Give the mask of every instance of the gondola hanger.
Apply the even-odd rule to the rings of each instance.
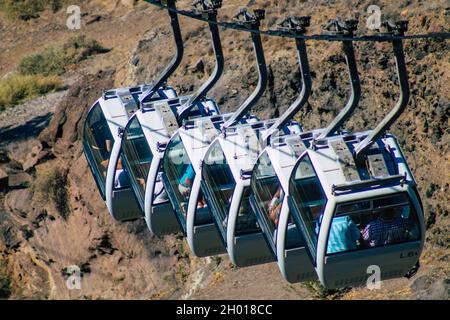
[[[184,53],[183,39],[182,36],[177,12],[173,10],[167,10],[170,18],[171,28],[172,26],[172,32],[176,48],[176,52],[175,55],[167,66],[160,75],[158,79],[152,83],[150,87],[141,95],[140,100],[141,104],[150,101],[159,88],[163,86],[167,82],[168,78],[172,75],[179,66],[182,60]],[[168,7],[168,8],[176,10],[176,0],[163,0],[160,2]]]
[[[258,69],[258,84],[253,92],[244,102],[233,115],[233,116],[224,123],[223,128],[224,130],[238,123],[250,110],[253,107],[263,94],[267,86],[268,80],[267,68],[260,34],[251,32],[251,36],[255,52]],[[265,17],[265,11],[261,9],[255,9],[252,15],[246,8],[240,10],[238,14],[234,18],[235,22],[246,28],[259,29],[261,22]]]
[[[391,41],[393,48],[396,65],[397,74],[399,81],[400,93],[399,98],[394,107],[377,126],[367,137],[356,146],[354,151],[357,163],[360,163],[364,161],[364,157],[374,142],[381,137],[400,116],[405,109],[409,101],[410,95],[410,91],[407,72],[404,55],[402,40],[400,39],[395,39]],[[395,22],[389,21],[385,21],[382,26],[386,29],[386,34],[389,34],[397,36],[402,36],[408,30],[408,21],[399,21]]]
[[[307,102],[310,96],[312,84],[306,47],[305,40],[302,38],[295,38],[296,45],[300,67],[301,79],[301,89],[297,98],[286,111],[271,127],[262,138],[263,144],[267,145],[272,135],[273,135],[283,128]],[[289,17],[280,23],[279,29],[288,33],[299,34],[305,34],[310,24],[310,16],[303,16],[301,17]]]
[[[348,101],[345,106],[329,125],[324,130],[318,137],[319,140],[328,137],[336,132],[345,122],[351,115],[359,103],[361,95],[361,89],[353,45],[352,40],[344,40],[342,44],[350,79],[351,89],[351,94]],[[339,36],[343,35],[350,38],[354,36],[358,26],[358,21],[351,19],[343,22],[336,20],[332,20],[323,27],[330,35]]]
[[[208,22],[211,35],[216,62],[215,68],[212,74],[209,78],[188,101],[178,112],[177,118],[180,125],[182,124],[183,120],[187,118],[190,112],[198,102],[205,98],[210,89],[217,83],[224,71],[224,59],[218,26],[212,22]],[[210,21],[217,21],[217,14],[222,5],[222,1],[215,0],[211,1],[205,0],[199,0],[193,3],[194,9],[194,13],[203,17]]]
[[[247,28],[238,23],[234,22],[217,21],[216,24],[223,28],[262,34],[268,36],[293,38],[302,38],[306,40],[317,41],[339,41],[339,42],[347,40],[366,42],[381,42],[390,41],[394,39],[408,40],[413,39],[450,39],[450,32],[433,32],[421,34],[401,35],[384,34],[364,35],[353,37],[346,37],[345,35],[337,36],[331,36],[327,34],[306,35],[300,34],[291,34],[276,30],[264,30]],[[163,5],[161,0],[145,0],[145,1],[162,8],[167,8],[178,13],[178,14],[201,21],[208,22],[207,19],[204,19],[200,16],[194,15],[191,11],[183,10],[178,10],[169,8],[165,5]]]

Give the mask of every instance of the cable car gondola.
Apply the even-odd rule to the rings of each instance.
[[[137,199],[134,194],[130,180],[129,172],[125,167],[123,161],[122,146],[122,135],[125,127],[129,119],[118,129],[114,135],[116,143],[112,146],[110,154],[110,160],[108,164],[104,191],[106,203],[109,211],[113,218],[120,221],[127,221],[137,219],[143,217],[143,211],[140,207]],[[180,27],[177,13],[172,11],[168,10],[172,29],[172,33],[176,47],[176,51],[175,55],[156,81],[152,84],[144,87],[135,100],[136,109],[140,108],[144,103],[149,103],[160,100],[171,99],[177,98],[176,92],[171,88],[166,86],[167,80],[177,68],[181,62],[184,51]],[[123,177],[126,177],[127,189],[127,197],[123,196]],[[167,4],[170,8],[175,8],[175,1],[168,1]]]
[[[85,154],[99,190],[108,207],[110,213],[116,220],[131,220],[143,216],[141,211],[131,188],[129,173],[123,168],[120,150],[122,132],[130,117],[141,107],[142,101],[153,101],[178,97],[176,93],[172,88],[165,85],[167,79],[174,71],[181,61],[183,49],[178,40],[181,36],[177,14],[169,11],[173,33],[177,47],[177,54],[162,74],[158,80],[151,85],[142,85],[133,87],[107,90],[103,95],[94,105],[89,112],[84,125],[84,135],[83,145]],[[168,5],[173,5],[172,1],[168,1]]]
[[[252,192],[250,200],[269,246],[275,256],[282,275],[287,281],[292,283],[318,278],[307,253],[304,240],[301,233],[297,228],[290,215],[286,195],[289,186],[289,177],[297,159],[303,151],[310,147],[311,142],[324,134],[331,135],[347,120],[359,102],[361,91],[352,40],[343,41],[343,50],[350,79],[351,91],[348,101],[343,109],[327,128],[314,130],[297,134],[277,137],[276,133],[307,103],[311,90],[311,80],[305,43],[303,39],[297,37],[296,42],[298,48],[302,79],[302,89],[298,98],[269,130],[264,139],[269,142],[267,146],[259,157],[254,169],[251,182]],[[350,38],[357,29],[357,21],[353,20],[342,21],[332,20],[325,28],[330,36],[337,35],[344,35]],[[298,18],[289,18],[281,24],[283,30],[293,33],[302,34],[306,31],[304,27],[309,25],[309,17],[302,17]]]
[[[379,268],[382,280],[414,274],[417,270],[419,258],[423,247],[425,230],[424,225],[423,210],[415,181],[395,137],[385,132],[404,110],[409,100],[409,87],[401,39],[393,38],[392,42],[394,51],[400,88],[400,97],[395,107],[374,130],[352,134],[346,134],[328,137],[314,141],[311,148],[305,150],[299,158],[291,174],[287,196],[291,212],[297,227],[301,230],[307,244],[306,248],[314,264],[315,269],[322,284],[329,289],[365,284],[373,267]],[[407,22],[383,23],[390,34],[403,35],[407,28]]]
[[[259,153],[262,149],[262,138],[276,120],[260,121],[255,123],[239,124],[238,120],[249,111],[245,103],[234,115],[223,124],[221,135],[217,136],[207,149],[201,164],[201,176],[199,176],[201,191],[204,196],[206,204],[209,208],[221,238],[233,263],[240,267],[270,262],[274,259],[264,239],[262,232],[249,202],[251,173]],[[244,11],[239,14],[248,20],[247,26],[255,25],[259,26],[258,16],[263,16],[263,12],[256,12],[253,17]],[[259,64],[264,76],[259,79],[264,81],[264,89],[266,78],[265,62],[261,43],[259,38],[257,52],[262,51]],[[283,129],[287,133],[301,133],[301,126],[295,122],[288,122]],[[261,96],[262,92],[257,95]],[[189,211],[193,210],[189,207]]]
[[[140,86],[108,90],[104,92],[101,98],[96,101],[89,111],[84,124],[83,137],[83,150],[99,191],[102,197],[107,203],[109,211],[112,215],[129,217],[139,215],[140,211],[130,186],[128,173],[122,170],[120,166],[117,169],[117,174],[113,176],[112,181],[114,181],[114,197],[108,198],[107,174],[111,156],[115,147],[120,146],[120,140],[119,133],[125,126],[129,118],[139,107],[139,96],[150,86],[146,85]],[[154,99],[164,99],[177,96],[175,92],[171,87],[160,87],[157,91]]]
[[[249,197],[251,193],[250,182],[252,171],[258,156],[262,149],[261,137],[276,120],[270,120],[248,124],[232,126],[223,129],[223,133],[212,142],[205,154],[202,164],[202,172],[201,189],[204,195],[222,239],[233,263],[240,267],[271,262],[274,258],[268,247],[249,201]],[[298,133],[302,130],[297,122],[290,122],[284,130],[288,133]]]
[[[219,112],[216,103],[211,99],[205,97],[207,93],[219,79],[223,71],[224,62],[218,27],[214,22],[210,22],[209,26],[216,59],[216,66],[212,75],[199,89],[193,96],[181,97],[172,99],[148,102],[143,98],[142,107],[129,121],[123,133],[121,149],[124,166],[131,176],[131,184],[139,204],[145,215],[145,219],[151,232],[160,236],[180,231],[180,229],[161,178],[161,160],[171,136],[179,129],[179,125],[188,119],[197,119],[207,116],[217,116]],[[215,21],[220,2],[199,1],[194,4],[196,13],[207,17],[209,21]],[[182,46],[181,36],[178,40],[178,45]]]
[[[183,125],[171,139],[165,151],[162,162],[163,168],[162,178],[172,204],[175,213],[182,230],[187,236],[188,244],[195,255],[201,257],[218,254],[226,252],[208,207],[201,192],[199,182],[196,176],[201,175],[200,164],[209,145],[221,131],[221,127],[226,120],[230,118],[232,114],[227,114],[186,121]],[[240,123],[249,123],[258,121],[256,117],[245,117]],[[194,212],[188,213],[189,206],[194,207]]]
[[[162,178],[181,228],[187,236],[187,239],[191,249],[196,256],[203,257],[226,252],[215,223],[200,187],[200,182],[202,177],[200,164],[211,142],[221,133],[224,123],[234,117],[234,121],[241,124],[258,122],[256,116],[246,116],[247,111],[252,107],[263,93],[267,83],[267,73],[260,36],[256,34],[251,34],[258,68],[259,80],[255,90],[245,102],[238,108],[237,112],[218,116],[207,117],[186,121],[184,124],[172,138],[166,149],[163,160],[163,169]],[[254,16],[242,10],[237,16],[243,18],[243,23],[240,19],[236,22],[246,24],[251,23],[255,28],[259,27],[259,21],[263,16]]]

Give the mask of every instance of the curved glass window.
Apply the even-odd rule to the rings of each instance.
[[[295,248],[304,247],[305,245],[305,241],[299,228],[293,219],[291,214],[289,212],[288,222],[286,226],[285,235],[285,250],[293,249]]]
[[[202,184],[203,191],[206,196],[206,200],[208,205],[211,209],[212,214],[218,225],[225,243],[228,218],[228,214],[233,194],[236,184],[231,171],[223,153],[219,143],[217,141],[204,161],[202,175],[203,179]]]
[[[131,186],[130,183],[129,176],[127,172],[123,166],[123,158],[124,157],[120,156],[116,167],[114,179],[114,190],[118,190],[128,188]]]
[[[407,193],[397,194],[397,195],[381,197],[362,201],[350,202],[337,205],[328,236],[327,249],[327,254],[334,254],[395,244],[420,240],[420,229],[417,214],[410,202]]]
[[[251,187],[245,187],[243,193],[242,198],[240,202],[239,209],[236,221],[235,236],[240,236],[258,232],[262,232],[257,221],[256,215],[250,204]]]
[[[285,193],[274,170],[268,154],[264,153],[258,160],[252,179],[252,207],[254,207],[259,215],[259,221],[264,231],[270,245],[274,253],[276,253],[276,245],[278,225],[279,218],[283,202],[285,197]],[[290,214],[287,222],[285,233],[285,250],[301,247],[305,245],[303,238],[299,229],[292,219]]]
[[[294,171],[293,181],[290,181],[290,193],[291,197],[290,201],[291,211],[294,220],[302,231],[311,254],[314,260],[316,259],[316,250],[318,234],[317,233],[327,200],[311,162],[308,154],[305,154]]]
[[[268,154],[264,153],[258,160],[253,175],[251,185],[253,193],[252,200],[252,205],[258,214],[261,225],[274,252],[276,251],[276,230],[278,226],[279,217],[282,205],[285,195],[278,178],[274,170]]]
[[[144,210],[145,196],[145,187],[153,156],[137,117],[133,117],[131,121],[125,130],[122,139],[122,151],[123,153],[122,158],[123,164],[130,177],[130,182],[142,210]]]
[[[202,190],[200,189],[199,191],[197,205],[194,223],[195,227],[196,226],[213,223],[213,219],[210,208],[207,203],[204,195]]]
[[[99,102],[92,109],[88,115],[85,123],[83,144],[85,153],[97,184],[103,198],[105,197],[105,189],[107,170],[111,152],[114,142],[112,134],[102,111]]]
[[[164,177],[164,182],[169,196],[177,214],[180,222],[184,230],[186,230],[186,222],[189,200],[191,193],[192,187],[196,174],[183,144],[180,136],[176,134],[167,147],[163,161]],[[198,198],[196,217],[196,224],[204,224],[213,222],[210,212],[202,193],[201,191]]]

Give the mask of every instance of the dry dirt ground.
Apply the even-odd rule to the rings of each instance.
[[[103,89],[151,81],[173,54],[166,13],[139,1],[79,1],[84,14],[82,31],[112,51],[92,58],[73,68],[64,77],[68,90],[31,101],[0,114],[0,167],[9,173],[12,187],[0,198],[0,283],[6,283],[8,289],[4,297],[18,298],[81,299],[177,299],[305,299],[324,298],[320,291],[301,284],[291,285],[284,281],[274,263],[240,269],[234,268],[226,255],[202,259],[193,257],[181,236],[170,236],[160,239],[150,235],[142,221],[122,224],[112,221],[99,196],[83,155],[80,140],[82,124],[89,106],[96,100]],[[449,160],[450,66],[449,42],[421,41],[404,43],[413,95],[408,110],[393,127],[417,180],[424,205],[427,224],[427,239],[420,272],[412,280],[402,279],[383,282],[381,290],[371,291],[361,288],[334,293],[325,298],[358,299],[449,299],[449,202],[450,164]],[[343,105],[348,94],[347,78],[339,44],[312,42],[308,44],[313,81],[313,94],[307,107],[299,113],[298,118],[307,130],[326,125]],[[359,110],[346,126],[350,131],[373,127],[397,97],[392,57],[389,44],[359,44],[355,45],[362,81],[363,95]],[[6,20],[0,14],[0,77],[11,72],[23,56],[40,50],[50,44],[62,41],[74,33],[65,27],[66,14],[63,10],[55,14],[44,12],[39,19],[19,23]],[[211,94],[219,103],[222,112],[234,110],[247,96],[257,81],[248,35],[225,30],[221,33],[226,59],[226,72]],[[295,97],[298,77],[294,46],[289,41],[265,37],[263,41],[270,73],[269,88],[255,111],[263,118],[273,117],[283,112]],[[181,93],[188,93],[207,77],[214,64],[206,26],[181,17],[186,48],[183,64],[169,82]],[[263,6],[268,9],[266,23],[270,26],[288,13],[313,16],[311,33],[319,32],[318,26],[331,18],[357,16],[363,21],[369,1],[324,1],[248,1],[251,7]],[[445,1],[417,1],[399,2],[377,1],[386,15],[403,17],[411,21],[411,33],[449,30],[449,4]],[[56,168],[67,179],[69,188],[66,193],[67,207],[64,211],[54,203],[40,197],[41,180]],[[66,290],[67,266],[78,265],[82,270],[82,290]],[[230,19],[242,3],[228,0],[218,19]]]

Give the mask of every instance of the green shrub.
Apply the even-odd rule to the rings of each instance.
[[[8,18],[13,19],[28,20],[40,17],[39,16],[39,13],[48,8],[55,12],[59,11],[62,7],[63,3],[63,0],[53,0],[49,1],[43,0],[0,0],[0,10],[4,12]]]
[[[62,44],[48,47],[39,53],[25,57],[19,64],[19,73],[26,75],[35,75],[40,74],[45,76],[52,75],[61,75],[67,71],[71,67],[93,55],[101,53],[107,52],[107,49],[103,48],[96,40],[87,38],[85,35],[78,35],[72,37],[66,42]]]
[[[65,1],[61,0],[51,0],[50,3],[50,7],[52,11],[52,12],[56,13],[57,12],[63,7],[63,2]]]
[[[41,0],[0,0],[0,10],[4,11],[7,17],[14,19],[28,20],[31,19],[39,17],[39,12],[43,11],[46,7],[47,1]]]
[[[330,290],[325,288],[319,281],[315,280],[310,280],[312,281],[307,281],[302,283],[304,287],[308,289],[308,290],[312,295],[315,299],[326,300],[335,300],[339,299],[345,294],[351,290],[350,288],[345,288]]]
[[[41,74],[45,76],[52,75],[60,75],[65,72],[65,68],[64,64],[63,57],[59,56],[60,54],[54,47],[50,47],[43,50],[42,52],[28,56],[22,59],[19,65],[19,72],[24,75],[34,75]]]
[[[0,79],[0,111],[4,109],[18,104],[26,100],[32,99],[44,94],[62,89],[62,83],[58,76],[63,74],[77,64],[91,56],[97,54],[109,51],[102,47],[96,40],[87,38],[85,35],[78,35],[70,38],[64,43],[48,47],[38,53],[23,58],[19,64],[18,69],[19,74],[15,74],[4,79]]]
[[[56,91],[62,89],[62,83],[58,76],[51,76],[47,77],[32,75],[19,75],[15,74],[4,79],[0,80],[0,110],[16,105],[26,100],[34,98],[47,93]]]
[[[36,201],[41,204],[44,205],[50,201],[54,204],[56,209],[63,218],[67,220],[70,210],[68,202],[69,200],[69,190],[67,172],[61,168],[49,165],[39,168],[37,171],[36,177],[33,183],[32,190]]]

